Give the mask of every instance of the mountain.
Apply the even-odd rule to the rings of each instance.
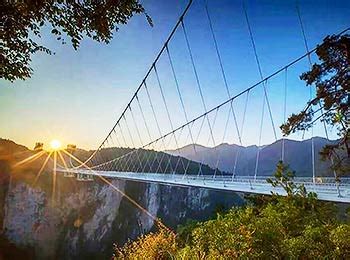
[[[236,170],[236,174],[242,176],[250,176],[254,175],[257,155],[259,148],[260,150],[258,169],[258,176],[268,176],[272,175],[276,167],[277,162],[281,159],[282,139],[271,144],[260,147],[254,146],[249,146],[245,147],[234,144],[223,143],[215,147],[207,147],[195,144],[191,144],[176,150],[165,151],[172,155],[178,155],[194,161],[201,162],[213,168],[217,167],[222,171],[232,173],[237,159]],[[295,171],[297,176],[312,176],[312,143],[311,139],[300,141],[285,139],[285,163],[290,165],[291,169]],[[315,170],[317,176],[333,176],[333,173],[330,169],[330,162],[321,160],[319,153],[324,145],[334,142],[320,137],[314,137],[315,157]]]
[[[4,139],[0,138],[0,156],[3,155],[7,154],[10,152],[18,153],[19,152],[26,151],[30,150],[28,148],[22,145],[16,143],[10,140],[6,139]]]

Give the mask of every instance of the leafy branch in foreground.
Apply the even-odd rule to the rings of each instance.
[[[288,135],[297,131],[304,131],[309,129],[319,120],[326,124],[336,128],[339,139],[335,144],[325,146],[321,153],[322,159],[329,159],[333,162],[331,167],[340,174],[350,173],[350,35],[344,35],[340,36],[334,35],[328,36],[323,40],[323,43],[317,46],[316,53],[319,59],[319,64],[313,64],[311,70],[302,74],[299,78],[306,82],[307,86],[316,88],[316,97],[308,102],[304,110],[297,114],[292,114],[288,119],[281,127],[284,134]]]
[[[277,165],[276,170],[274,174],[274,178],[267,178],[267,182],[271,184],[274,187],[282,187],[285,192],[287,193],[287,197],[291,197],[296,198],[296,197],[305,198],[317,198],[316,194],[312,192],[307,192],[306,188],[305,188],[304,184],[296,184],[293,180],[295,176],[295,172],[290,169],[289,166],[285,165],[282,161],[279,161]],[[275,193],[272,193],[273,196],[279,196]]]
[[[118,31],[120,25],[126,24],[134,14],[146,13],[143,6],[136,0],[116,0],[94,1],[64,1],[56,0],[50,1],[46,0],[42,1],[28,0],[30,1],[3,1],[0,5],[0,39],[1,43],[0,60],[0,78],[11,81],[19,79],[23,80],[30,77],[33,71],[30,66],[32,54],[39,52],[44,52],[48,54],[53,54],[50,49],[40,44],[41,30],[44,26],[50,30],[57,40],[65,44],[67,39],[69,39],[74,49],[78,49],[80,42],[85,36],[99,42],[109,43],[113,36],[114,31]],[[148,22],[152,26],[152,21],[149,16],[145,14]]]
[[[269,183],[274,187],[276,187],[280,186],[286,191],[287,195],[287,196],[291,196],[300,195],[303,197],[307,196],[306,195],[306,190],[304,186],[305,185],[296,185],[293,181],[294,176],[295,178],[295,172],[291,170],[290,170],[288,166],[284,165],[282,161],[279,161],[277,165],[276,171],[274,175],[274,179],[268,178],[267,181]]]

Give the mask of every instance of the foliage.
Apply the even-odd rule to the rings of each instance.
[[[187,222],[183,225],[179,225],[177,229],[178,243],[179,241],[180,246],[184,246],[188,245],[193,242],[193,238],[192,234],[193,230],[199,226],[199,224],[197,221],[189,219],[189,220],[185,221]]]
[[[302,185],[296,185],[293,181],[295,174],[294,172],[290,170],[288,166],[284,165],[282,161],[278,161],[277,168],[274,176],[275,178],[276,179],[272,179],[268,178],[267,181],[269,184],[270,182],[273,187],[277,187],[280,186],[286,191],[287,195],[288,196],[299,195],[299,194],[303,197],[305,197],[306,191],[305,187]]]
[[[321,120],[326,124],[331,125],[336,128],[340,139],[336,144],[325,146],[321,154],[323,159],[333,159],[333,168],[340,173],[347,173],[350,169],[350,110],[350,35],[334,36],[327,36],[323,41],[323,43],[317,46],[316,53],[320,61],[320,64],[313,64],[311,70],[302,74],[300,78],[305,81],[308,86],[316,88],[316,97],[308,102],[304,110],[297,114],[293,114],[288,118],[287,122],[280,127],[286,136],[297,131],[303,131],[311,128],[316,121]],[[321,114],[316,117],[317,113]]]
[[[37,52],[44,52],[48,54],[52,54],[51,50],[40,44],[41,30],[44,26],[51,27],[51,33],[55,36],[57,40],[65,44],[67,39],[69,39],[74,49],[78,48],[81,40],[85,36],[99,42],[109,43],[113,36],[113,32],[119,30],[119,25],[126,24],[134,14],[144,13],[144,9],[138,0],[116,0],[94,1],[63,1],[59,0],[47,1],[48,0],[40,1],[31,0],[29,1],[2,1],[0,8],[1,23],[0,30],[1,47],[0,58],[1,67],[0,72],[0,77],[12,81],[19,79],[23,80],[30,77],[32,73],[32,68],[30,67],[31,55]],[[147,21],[152,25],[152,22],[146,13]]]
[[[202,222],[195,222],[191,221],[178,229],[178,234],[168,233],[161,229],[158,233],[144,236],[120,249],[123,254],[117,254],[116,259],[234,259],[346,259],[350,258],[350,225],[339,221],[336,216],[336,210],[334,204],[319,201],[314,194],[308,194],[304,188],[293,183],[293,172],[280,162],[275,173],[275,178],[269,181],[275,186],[281,186],[286,190],[287,196],[274,195],[269,197],[260,197],[254,201],[259,204],[250,204],[240,208],[233,208],[225,214],[217,214],[215,219]],[[170,254],[164,254],[165,250]],[[167,250],[170,246],[171,250]]]
[[[155,259],[159,260],[164,259],[169,259],[173,255],[175,255],[177,247],[176,236],[174,232],[165,227],[160,226],[160,230],[156,233],[150,233],[146,235],[141,236],[135,241],[127,243],[124,247],[121,248],[115,245],[115,253],[112,259],[128,259],[132,260],[139,259],[139,260],[146,259]]]

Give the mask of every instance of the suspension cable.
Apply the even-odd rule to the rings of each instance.
[[[190,58],[197,85],[200,95],[202,103],[204,110],[205,113],[207,113],[207,107],[204,98],[202,89],[199,78],[198,74],[194,60],[191,47],[189,41],[186,29],[182,18],[181,23],[181,25],[182,27],[186,43]],[[210,133],[211,138],[212,138],[214,148],[216,151],[216,147],[215,140],[213,134],[212,127],[211,125],[208,117],[206,117]]]
[[[221,144],[222,143],[224,143],[226,137],[228,125],[229,123],[230,115],[232,104],[233,101],[232,100],[229,108],[228,114],[225,125],[223,135]],[[214,176],[216,173],[217,169],[218,169],[221,157],[220,154],[221,156],[221,150],[219,150],[218,153],[215,169],[215,171]],[[222,170],[221,173],[223,176]]]
[[[160,127],[155,111],[152,100],[151,99],[147,84],[146,83],[145,81],[144,84],[145,88],[149,103],[150,103],[151,108],[154,119],[155,120],[158,131],[160,138],[162,135],[162,133]],[[163,139],[161,140],[163,145],[164,149],[166,149]],[[161,162],[164,156],[164,154],[162,154],[161,158]],[[157,170],[158,172],[158,169]]]
[[[137,149],[134,142],[129,126],[125,117],[124,115],[124,122],[125,122],[128,134],[129,134],[132,145],[135,149]],[[135,152],[136,154],[137,159],[141,165],[141,162],[137,152]],[[132,161],[132,164],[133,162],[135,166],[135,162]],[[136,167],[131,168],[133,169]]]
[[[314,130],[313,125],[312,123],[311,130],[311,145],[312,165],[312,171],[313,183],[317,182],[316,181],[315,161],[315,154],[314,135]],[[300,26],[304,43],[306,51],[309,52],[308,50],[309,50],[308,44],[306,36],[302,19],[299,6],[298,1],[296,1],[296,9]],[[309,102],[311,102],[313,94],[312,92],[312,88],[310,86],[309,91],[310,98],[309,96]],[[310,68],[311,70],[312,66],[312,63],[310,54],[307,55]],[[326,128],[325,127],[326,133],[327,137],[328,135]],[[321,106],[320,102],[319,105]]]
[[[245,4],[245,0],[243,0],[243,8],[247,24],[250,38],[254,52],[255,58],[260,76],[261,80],[263,80],[264,76],[263,78],[262,68],[259,59],[255,42],[252,30],[249,19],[247,11]],[[269,114],[273,131],[273,135],[274,133],[275,140],[277,140],[277,135],[274,122],[271,108],[270,103],[268,97],[267,89],[264,83],[263,84],[264,94],[265,96]]]
[[[133,101],[140,90],[142,88],[143,84],[150,74],[152,70],[153,64],[157,63],[164,51],[166,47],[174,35],[180,25],[181,22],[187,13],[190,8],[192,4],[193,0],[189,0],[187,5],[178,20],[174,27],[170,33],[163,46],[157,55],[153,62],[151,67],[149,69],[141,82],[131,98],[128,104],[125,108],[120,116],[110,131],[107,136],[102,142],[100,145],[88,159],[79,166],[80,167],[84,165],[94,157],[97,152],[102,146],[106,140],[110,135],[122,119],[122,117],[126,112],[128,107]]]
[[[305,46],[307,52],[309,52],[309,51],[308,42],[306,36],[305,30],[303,24],[300,10],[299,6],[298,1],[296,1],[296,5],[299,21],[303,37]],[[327,140],[329,140],[328,130],[327,129],[326,122],[322,120],[325,133]],[[314,165],[315,163],[315,154],[314,141],[312,137],[313,155],[313,163]],[[319,99],[318,105],[319,103],[320,110],[322,117],[324,116],[323,109],[323,107],[320,100]],[[308,59],[310,67],[310,70],[312,70],[312,64],[310,52],[308,55]],[[315,166],[313,165],[313,181],[315,184]],[[337,178],[337,173],[335,169],[333,169],[333,173],[335,178]],[[330,157],[332,165],[334,165],[334,160],[333,156]],[[339,187],[338,185],[337,187],[339,195],[340,194]],[[311,92],[311,87],[310,90]],[[313,132],[313,127],[312,130]]]
[[[284,86],[284,97],[283,114],[283,122],[286,122],[286,118],[287,104],[287,93],[288,75],[288,70],[286,67],[285,71]],[[282,139],[281,157],[281,160],[284,164],[285,160],[285,137],[283,134]]]
[[[316,48],[315,46],[315,48],[295,59],[286,65],[280,68],[268,76],[235,95],[223,102],[204,113],[198,116],[186,123],[174,129],[174,132],[179,130],[183,127],[192,124],[200,119],[203,119],[208,114],[213,112],[219,107],[221,107],[227,104],[233,100],[249,92],[262,84],[266,81],[272,78],[280,73],[286,69],[292,66],[306,57],[311,53],[315,52]],[[142,148],[145,148],[151,145],[172,134],[173,132],[168,132],[160,137],[144,145]],[[339,36],[345,33],[350,30],[350,28],[347,28],[337,34]],[[81,166],[86,165],[83,162]],[[118,160],[118,158],[116,158],[112,160]],[[98,168],[99,165],[94,166]],[[74,168],[78,168],[80,167],[76,167]],[[133,151],[129,152],[132,153]],[[97,153],[96,150],[95,153]]]
[[[160,81],[160,80],[156,65],[155,66],[155,63],[153,67],[156,75],[156,77],[161,94],[161,95],[164,105],[166,109],[167,116],[169,121],[175,142],[176,146],[176,149],[180,149],[179,148],[178,142],[175,135],[174,130],[173,122],[172,122],[169,110],[168,105],[166,101],[162,85]],[[181,161],[183,165],[183,161],[181,159]]]
[[[207,107],[204,98],[202,89],[199,78],[198,74],[194,60],[191,48],[188,37],[187,33],[183,20],[181,20],[181,24],[182,26],[185,39],[191,62],[192,66],[195,76],[197,85],[200,95],[202,103],[204,110],[205,113],[207,113]],[[209,119],[207,121],[210,132],[210,136],[211,135],[214,147],[215,147],[215,141],[213,135],[212,128]]]
[[[205,8],[209,24],[210,29],[214,44],[216,52],[220,67],[221,74],[223,79],[225,88],[227,93],[228,98],[232,97],[228,86],[226,75],[223,64],[218,45],[217,41],[213,27],[212,21],[209,12],[208,7],[207,0],[205,0]],[[230,102],[232,114],[233,116],[236,129],[239,141],[242,146],[242,144],[241,137],[238,126],[236,115],[232,105],[232,102]]]
[[[184,102],[179,86],[178,80],[176,75],[175,70],[168,46],[166,46],[166,52],[167,52],[170,65],[174,79],[177,91],[180,101],[185,118],[185,122],[188,123],[189,121],[185,106]],[[197,154],[192,132],[190,127],[188,124],[188,128],[190,136],[195,154]]]
[[[254,180],[256,180],[257,175],[258,171],[259,159],[260,155],[261,145],[262,134],[264,118],[265,106],[265,102],[266,100],[264,95],[262,109],[262,114],[260,123],[259,134],[258,147],[256,159],[255,171],[254,176]],[[265,83],[266,85],[266,82]]]
[[[207,115],[203,117],[201,122],[200,126],[196,139],[196,143],[198,143],[198,140],[200,136],[201,132],[203,128],[204,123],[206,119],[206,117]],[[197,176],[200,176],[203,162],[203,154],[199,163],[199,167],[198,169]]]
[[[247,91],[247,95],[246,96],[244,108],[242,121],[241,126],[240,133],[241,131],[241,138],[243,138],[243,133],[245,121],[246,116],[247,106],[248,104],[250,91]],[[232,182],[234,178],[235,178],[236,174],[238,160],[242,147],[240,147],[237,152],[232,172]]]

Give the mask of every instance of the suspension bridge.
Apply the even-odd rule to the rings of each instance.
[[[281,161],[293,168],[303,165],[305,170],[294,179],[295,183],[305,185],[307,191],[315,192],[321,200],[340,202],[350,202],[350,180],[346,177],[339,178],[336,171],[330,169],[331,162],[321,162],[318,154],[319,148],[315,142],[315,134],[323,133],[324,139],[331,142],[328,127],[324,122],[314,122],[311,130],[290,136],[288,140],[282,135],[279,127],[291,113],[298,113],[314,96],[314,90],[305,86],[298,78],[301,72],[309,71],[315,58],[315,48],[310,49],[300,7],[296,6],[295,15],[298,23],[304,54],[289,61],[286,65],[279,68],[269,75],[264,75],[254,31],[249,14],[249,8],[243,4],[242,9],[242,16],[250,44],[246,47],[251,49],[254,58],[251,67],[256,66],[257,82],[243,88],[236,87],[229,79],[232,70],[225,65],[225,53],[221,46],[225,46],[225,37],[219,37],[213,16],[213,11],[207,1],[198,1],[197,5],[202,8],[206,23],[206,39],[211,45],[211,54],[216,60],[212,67],[216,66],[219,81],[212,82],[215,90],[224,92],[224,98],[217,102],[215,98],[206,94],[200,67],[205,63],[205,57],[198,58],[194,44],[196,40],[189,28],[188,17],[194,1],[189,2],[137,89],[114,125],[100,145],[88,158],[81,160],[74,156],[69,168],[60,166],[58,170],[69,176],[78,176],[78,180],[91,180],[95,178],[114,178],[140,182],[154,183],[187,187],[200,187],[212,189],[261,194],[270,194],[274,192],[285,196],[285,191],[279,187],[274,187],[266,181],[267,177],[272,176],[277,162]],[[223,168],[224,152],[219,146],[224,143],[236,144],[237,148],[229,159],[230,165]],[[307,157],[299,156],[292,146],[290,140],[301,141],[309,139],[302,148]],[[209,163],[199,144],[211,148],[212,157]],[[305,94],[297,100],[290,92],[300,92]],[[315,113],[315,118],[323,113],[322,107]],[[191,151],[191,156],[183,150],[185,146]],[[346,34],[348,29],[333,34]],[[253,151],[248,156],[246,150],[250,147]],[[265,151],[273,146],[273,154]],[[188,84],[190,76],[192,81]]]

